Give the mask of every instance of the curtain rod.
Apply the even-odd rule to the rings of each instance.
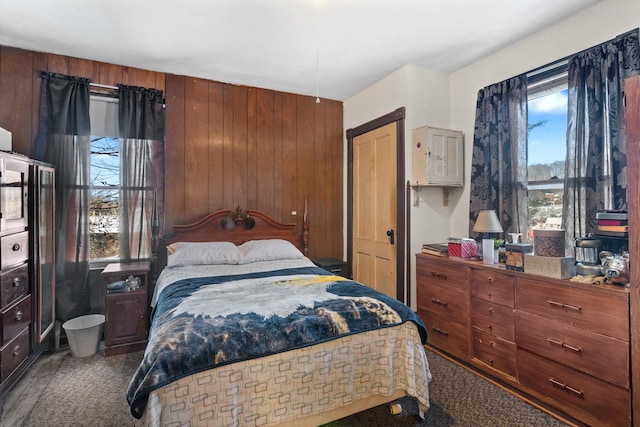
[[[115,90],[118,90],[118,87],[107,85],[100,84],[96,83],[89,83],[90,86],[98,87],[103,88]]]

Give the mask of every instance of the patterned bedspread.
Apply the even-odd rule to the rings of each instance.
[[[137,419],[142,416],[150,392],[192,374],[236,362],[267,356],[332,340],[360,332],[389,327],[411,321],[417,325],[422,343],[426,343],[426,330],[422,322],[410,308],[394,299],[358,283],[333,275],[317,267],[303,267],[236,275],[201,277],[179,280],[165,287],[159,295],[151,328],[149,342],[141,365],[131,381],[127,394],[132,413]]]

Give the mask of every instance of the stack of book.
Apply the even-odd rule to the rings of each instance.
[[[595,234],[606,236],[621,237],[628,237],[628,213],[625,211],[602,211],[596,213],[597,224],[598,228]]]
[[[443,257],[448,257],[448,244],[444,243],[432,243],[430,244],[423,244],[422,248],[422,252],[426,254]]]

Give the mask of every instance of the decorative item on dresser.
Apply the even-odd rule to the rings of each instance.
[[[154,315],[144,358],[132,380],[127,395],[133,416],[144,418],[145,425],[187,424],[207,422],[211,425],[320,425],[408,395],[415,396],[421,412],[428,407],[428,382],[431,377],[423,345],[426,340],[424,325],[415,312],[401,302],[337,274],[344,271],[344,263],[335,272],[320,268],[307,257],[308,237],[306,200],[301,234],[294,233],[298,225],[279,223],[260,211],[223,210],[212,213],[192,224],[174,226],[175,235],[165,239],[167,262],[159,276],[152,300]],[[325,259],[315,261],[326,266]],[[177,388],[188,393],[176,393]]]
[[[514,271],[477,262],[434,257],[419,253],[416,258],[418,313],[424,319],[429,332],[428,347],[480,375],[506,386],[509,391],[568,422],[590,425],[616,426],[631,425],[629,293],[625,288],[602,284],[583,284]]]
[[[42,352],[52,347],[52,333],[55,317],[54,293],[55,289],[54,254],[53,246],[54,230],[54,169],[49,165],[34,161],[16,154],[0,153],[0,401]]]

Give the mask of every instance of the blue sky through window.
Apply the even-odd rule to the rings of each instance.
[[[539,122],[545,122],[541,125],[531,130],[528,137],[528,165],[541,164],[548,164],[558,161],[564,161],[566,152],[567,108],[567,101],[568,89],[564,89],[535,99],[528,102],[528,121],[530,125]]]

